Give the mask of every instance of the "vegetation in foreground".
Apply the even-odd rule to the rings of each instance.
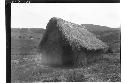
[[[36,62],[36,58],[34,58],[34,56],[29,55],[29,56],[21,59],[16,59],[11,61],[11,72],[12,82],[40,82],[38,81],[43,82],[120,82],[121,80],[121,72],[120,63],[119,54],[112,54],[108,55],[104,55],[107,56],[103,58],[103,60],[96,61],[96,62],[91,64],[87,66],[85,66],[81,68],[62,68],[56,67],[58,68],[49,67],[38,64],[38,62]],[[115,58],[112,58],[113,57]]]
[[[119,51],[116,53],[104,54],[102,60],[100,60],[88,65],[81,68],[56,68],[44,66],[40,64],[39,63],[39,56],[37,57],[36,53],[37,43],[38,45],[42,37],[42,30],[34,30],[22,29],[22,31],[16,29],[14,30],[16,31],[12,30],[11,37],[11,75],[11,79],[12,83],[17,83],[36,82],[62,82],[84,82],[120,82],[121,80],[121,66],[120,55]],[[115,46],[113,47],[115,48],[119,48],[121,47]]]

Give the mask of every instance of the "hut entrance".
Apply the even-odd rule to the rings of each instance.
[[[70,45],[66,44],[67,45],[63,45],[63,53],[62,58],[63,64],[65,67],[69,67],[73,66],[73,53],[72,49]]]

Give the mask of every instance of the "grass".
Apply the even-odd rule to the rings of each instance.
[[[27,83],[46,82],[120,82],[121,80],[121,68],[120,53],[115,53],[107,54],[103,55],[103,59],[101,60],[99,60],[93,63],[88,65],[81,68],[57,68],[44,66],[39,63],[40,61],[39,56],[36,55],[36,48],[41,39],[40,40],[40,36],[41,32],[38,32],[39,34],[36,34],[37,32],[35,29],[35,35],[34,33],[31,34],[34,30],[29,30],[32,32],[27,32],[23,33],[28,35],[26,36],[25,34],[25,39],[17,37],[19,36],[23,36],[21,33],[20,35],[17,29],[15,34],[15,31],[12,32],[11,39],[11,53],[11,82],[14,83]],[[27,39],[30,37],[28,36],[33,36],[34,38],[33,40]],[[16,35],[17,34],[19,35]]]
[[[121,80],[120,60],[118,59],[112,59],[108,57],[107,59],[107,57],[102,60],[96,62],[82,68],[58,68],[48,67],[41,65],[36,62],[35,61],[34,56],[28,55],[31,56],[24,60],[24,59],[18,60],[14,62],[14,60],[12,60],[11,67],[12,65],[11,69],[12,81],[27,82],[109,82],[107,81],[114,82],[120,82]],[[118,57],[118,54],[117,55]]]

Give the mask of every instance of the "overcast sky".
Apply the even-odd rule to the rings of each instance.
[[[112,28],[116,28],[120,26],[120,3],[86,3],[12,3],[11,6],[11,27],[14,28],[46,28],[46,26],[50,18],[51,19],[53,17],[58,17],[64,19],[64,20],[79,24],[93,24],[105,26],[112,27]]]

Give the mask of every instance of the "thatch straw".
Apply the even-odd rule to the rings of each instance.
[[[86,30],[88,29],[83,28],[83,26],[69,22],[66,21],[60,18],[52,17],[54,18],[51,18],[48,24],[48,25],[50,24],[54,24],[53,26],[57,27],[54,29],[58,29],[61,33],[63,36],[64,37],[66,38],[66,42],[67,40],[71,46],[76,47],[78,48],[83,47],[89,50],[93,50],[93,49],[95,50],[108,48],[108,47],[105,43],[100,40],[96,38],[96,36],[88,31]],[[47,29],[51,29],[50,28],[52,29],[52,27],[47,27]]]

